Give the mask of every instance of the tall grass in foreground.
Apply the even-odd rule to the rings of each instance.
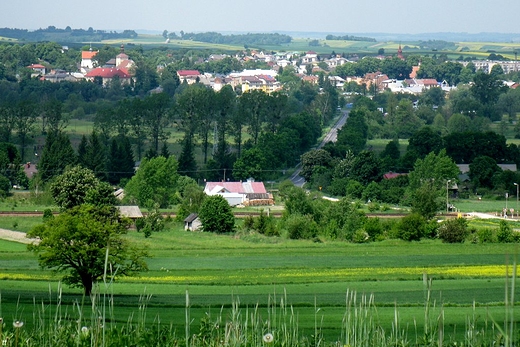
[[[141,346],[218,347],[231,346],[257,347],[274,346],[333,347],[448,346],[502,346],[509,347],[519,345],[514,306],[514,297],[516,273],[516,262],[515,258],[511,277],[506,272],[505,301],[505,321],[499,324],[490,315],[481,322],[475,313],[467,318],[463,337],[457,341],[446,329],[442,304],[438,305],[431,297],[432,280],[424,273],[424,321],[402,322],[396,304],[391,324],[381,324],[373,295],[361,295],[347,290],[345,298],[345,310],[342,321],[338,323],[338,338],[333,341],[326,341],[322,333],[323,313],[315,301],[314,306],[314,327],[312,335],[304,335],[299,330],[298,313],[287,301],[287,293],[269,295],[267,307],[261,309],[259,304],[250,307],[241,305],[239,297],[233,297],[230,309],[219,308],[214,313],[209,309],[201,320],[198,331],[192,331],[193,322],[190,316],[190,296],[186,291],[185,333],[178,334],[171,324],[162,322],[158,315],[151,320],[147,316],[147,307],[152,295],[143,294],[140,298],[137,312],[129,316],[125,322],[118,322],[115,317],[113,296],[110,292],[113,275],[105,277],[102,290],[98,287],[92,296],[74,304],[71,309],[61,305],[62,292],[60,285],[56,294],[49,292],[48,302],[34,302],[32,312],[28,313],[19,309],[8,313],[9,317],[3,316],[0,322],[0,340],[3,346],[23,346],[54,347],[58,346],[97,347]],[[7,312],[2,312],[0,295],[0,317]],[[382,326],[391,326],[387,332]],[[31,323],[24,325],[24,319]]]

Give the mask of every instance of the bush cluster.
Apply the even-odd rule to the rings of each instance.
[[[449,220],[442,223],[442,224],[439,228],[438,232],[438,236],[443,242],[450,243],[463,243],[468,235],[467,224],[467,220],[460,218]]]

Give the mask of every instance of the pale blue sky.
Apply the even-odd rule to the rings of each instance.
[[[36,29],[53,25],[59,28],[70,26],[74,28],[115,30],[132,29],[136,30],[175,31],[245,31],[258,32],[291,31],[338,33],[360,33],[381,32],[410,34],[436,32],[465,32],[472,33],[487,32],[520,33],[520,0],[503,0],[499,1],[479,0],[289,0],[267,1],[235,0],[96,0],[78,1],[66,0],[1,0],[0,27]]]

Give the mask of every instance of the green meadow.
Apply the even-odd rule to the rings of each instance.
[[[298,332],[309,337],[318,328],[326,341],[334,341],[339,338],[349,296],[354,292],[359,303],[364,298],[372,298],[371,314],[383,328],[391,329],[397,311],[401,325],[411,337],[425,327],[425,306],[433,318],[443,315],[445,335],[454,339],[463,337],[469,317],[479,317],[477,327],[493,326],[492,321],[502,322],[506,311],[505,298],[506,282],[511,281],[514,256],[518,251],[517,246],[508,244],[446,244],[431,240],[412,243],[394,240],[364,244],[353,244],[334,241],[320,242],[275,238],[241,232],[231,235],[185,232],[179,224],[167,231],[153,234],[151,238],[146,238],[140,233],[131,230],[127,237],[133,242],[148,248],[152,256],[148,261],[149,271],[132,278],[116,278],[114,283],[100,284],[98,290],[100,301],[108,294],[113,311],[112,323],[122,323],[146,310],[146,321],[170,325],[181,334],[185,331],[187,311],[190,316],[190,328],[196,333],[204,316],[231,318],[233,310],[241,310],[243,316],[255,310],[265,321],[278,309],[290,307],[298,319]],[[0,315],[6,319],[22,319],[31,327],[34,312],[46,306],[51,310],[56,305],[72,314],[74,306],[86,301],[85,310],[89,312],[90,298],[82,298],[81,290],[59,284],[59,275],[39,268],[36,256],[28,252],[23,244],[0,240]],[[1,218],[0,227],[7,227],[14,221]],[[33,225],[39,223],[40,217],[26,217]],[[25,230],[29,223],[18,228]]]

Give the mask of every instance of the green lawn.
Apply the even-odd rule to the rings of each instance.
[[[516,245],[498,244],[474,244],[450,245],[431,240],[411,243],[393,240],[368,244],[349,244],[342,242],[319,243],[275,238],[220,235],[184,232],[179,227],[171,231],[153,234],[148,240],[141,233],[129,232],[128,239],[148,247],[153,256],[148,262],[150,270],[139,277],[118,279],[107,291],[114,299],[116,321],[125,322],[132,313],[138,314],[140,296],[151,294],[147,307],[147,317],[152,322],[158,315],[165,324],[172,323],[179,331],[183,331],[184,323],[186,290],[190,296],[190,313],[195,331],[205,312],[219,313],[222,308],[226,317],[233,302],[239,301],[242,310],[257,308],[264,314],[275,302],[293,306],[299,317],[299,328],[310,335],[314,326],[315,302],[323,319],[323,332],[330,339],[337,338],[345,310],[345,298],[347,291],[355,291],[360,296],[373,294],[378,318],[385,327],[390,327],[396,304],[403,324],[412,326],[415,319],[423,325],[425,292],[424,273],[433,279],[431,294],[437,305],[445,304],[446,330],[457,326],[462,333],[466,317],[473,314],[472,304],[476,302],[478,315],[485,318],[490,311],[499,319],[503,314],[506,256],[517,252]],[[7,316],[19,311],[29,321],[32,313],[42,302],[55,303],[57,299],[59,277],[49,271],[39,270],[36,257],[27,251],[25,245],[0,240],[1,313]],[[81,300],[81,291],[64,286],[61,298],[62,305],[67,307]]]
[[[485,212],[494,214],[499,212],[506,207],[506,203],[505,199],[497,200],[483,199],[479,200],[474,196],[469,199],[450,199],[450,203],[451,203],[458,209],[462,212]],[[517,210],[516,205],[516,197],[509,197],[507,204],[508,209],[512,208]]]

